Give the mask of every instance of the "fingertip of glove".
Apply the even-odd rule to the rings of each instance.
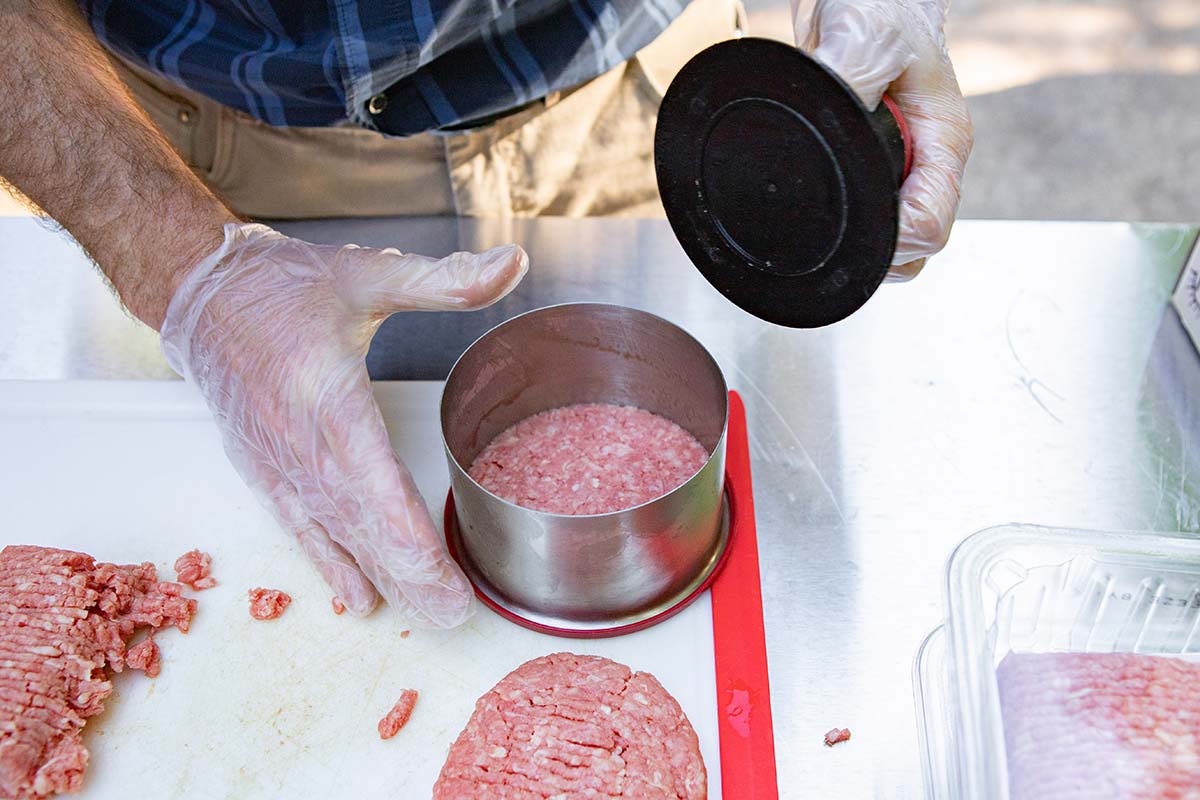
[[[451,629],[464,623],[474,612],[473,592],[470,586],[461,575],[444,575],[439,579],[425,583],[385,586],[381,588],[390,606],[409,619],[416,627],[439,629]]]
[[[442,629],[453,629],[465,623],[474,614],[475,608],[475,604],[470,595],[467,595],[462,605],[451,612],[439,616],[436,620],[432,620],[434,627]]]
[[[348,597],[344,595],[337,596],[349,613],[353,616],[360,618],[366,617],[372,613],[378,605],[379,598],[377,594],[373,593],[369,596],[365,597]]]
[[[479,254],[479,271],[475,280],[461,294],[467,308],[474,309],[485,307],[494,303],[501,299],[514,289],[528,271],[528,254],[520,247],[514,244],[491,249]]]
[[[336,597],[354,617],[364,617],[372,613],[379,603],[381,598],[372,585],[360,573],[353,576],[344,576],[329,582],[336,593]]]
[[[917,259],[898,264],[894,264],[885,277],[885,281],[889,283],[901,283],[910,281],[917,276],[924,267],[927,260],[926,256]]]
[[[524,249],[515,243],[504,246],[493,248],[483,253],[486,268],[502,271],[513,271],[518,279],[527,272],[529,263],[528,255]]]

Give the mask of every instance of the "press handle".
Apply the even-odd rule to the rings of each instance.
[[[881,101],[873,113],[874,121],[884,137],[893,163],[897,187],[901,186],[911,171],[913,155],[911,136],[906,120],[897,103],[889,95],[884,94]]]

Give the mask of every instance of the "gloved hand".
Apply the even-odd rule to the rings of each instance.
[[[360,616],[371,611],[381,594],[411,625],[451,628],[470,616],[471,588],[457,565],[448,557],[412,477],[396,457],[372,393],[364,361],[373,334],[390,313],[409,310],[474,310],[496,302],[516,286],[527,270],[527,255],[515,244],[478,254],[456,253],[440,260],[386,250],[318,245],[287,237],[261,224],[227,224],[224,243],[189,272],[171,299],[161,333],[163,351],[171,367],[201,388],[222,434],[225,450],[240,475],[291,533],[347,608]]]
[[[857,92],[867,107],[874,110],[886,90],[897,103],[909,125],[913,148],[912,169],[901,190],[900,228],[890,280],[915,277],[928,257],[945,246],[958,207],[962,177],[973,142],[972,123],[944,42],[943,26],[948,0],[816,0],[810,14],[802,6],[802,0],[791,0],[797,44],[838,73]]]

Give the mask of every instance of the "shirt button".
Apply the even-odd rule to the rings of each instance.
[[[190,124],[192,118],[191,113],[188,109],[180,108],[177,115],[179,121],[185,125]]]
[[[366,108],[371,114],[375,115],[379,114],[386,108],[388,101],[386,94],[379,93],[371,97]]]

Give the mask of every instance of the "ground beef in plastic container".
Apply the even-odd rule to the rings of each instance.
[[[390,711],[379,721],[377,728],[381,739],[389,739],[396,735],[404,726],[410,718],[418,698],[418,693],[411,689],[405,689]]]
[[[180,584],[160,582],[153,564],[121,565],[97,562],[87,554],[34,546],[9,546],[0,551],[0,797],[24,800],[81,789],[89,755],[79,736],[87,719],[100,713],[113,688],[107,670],[120,671],[127,666],[158,674],[158,648],[149,638],[127,650],[128,644],[139,630],[174,626],[186,633],[196,608],[196,601],[183,597]]]
[[[255,588],[248,591],[249,601],[249,613],[254,619],[262,621],[273,620],[281,616],[291,601],[290,595],[275,589]]]
[[[707,797],[707,776],[695,731],[677,702],[654,677],[601,657],[558,653],[529,661],[517,668],[477,701],[474,713],[451,748],[433,791],[434,800],[498,800],[502,798],[638,798],[642,800],[701,800]]]
[[[178,582],[185,584],[196,590],[210,589],[218,584],[210,575],[211,556],[198,550],[192,550],[177,559],[174,565]]]
[[[669,419],[635,407],[610,404],[579,404],[542,412],[521,421],[497,435],[478,456],[469,469],[470,476],[487,490],[510,502],[534,510],[570,515],[609,513],[640,505],[670,492],[691,478],[706,462],[710,454],[690,433]]]
[[[1200,664],[1166,656],[1114,653],[1008,654],[998,667],[997,677],[1007,756],[1010,800],[1117,798],[1128,800],[1200,797]]]

